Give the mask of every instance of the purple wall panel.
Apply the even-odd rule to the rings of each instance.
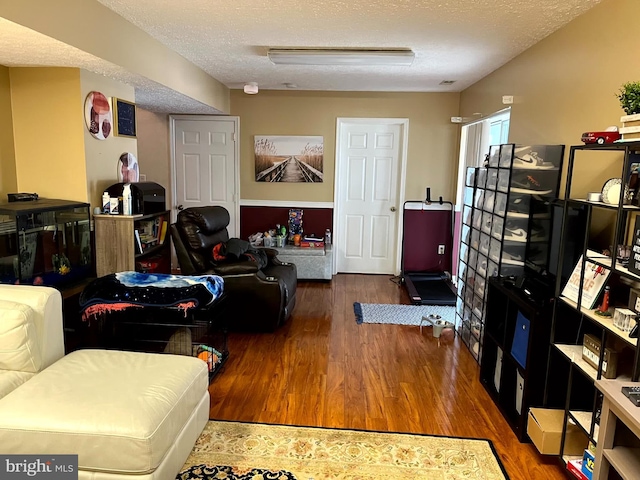
[[[404,210],[403,263],[405,272],[438,272],[451,271],[452,243],[452,215],[450,210]],[[445,245],[445,255],[438,255],[438,247],[441,243]]]
[[[288,213],[290,208],[298,208],[296,207],[240,206],[240,238],[246,239],[252,234],[265,231],[275,227],[276,224],[283,224],[288,226]],[[333,208],[303,208],[303,228],[305,234],[315,234],[319,236],[323,236],[327,228],[332,230],[333,222]]]
[[[459,257],[461,237],[462,217],[462,211],[456,211],[454,216],[455,220],[454,235],[453,239],[454,243],[453,248],[452,264],[454,265],[454,271],[450,272],[453,276],[458,276]]]

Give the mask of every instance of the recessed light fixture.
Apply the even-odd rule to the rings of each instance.
[[[352,49],[344,48],[328,49],[294,48],[290,49],[280,48],[273,48],[268,51],[267,56],[274,64],[285,65],[339,65],[362,66],[376,65],[399,66],[407,66],[412,64],[415,56],[414,52],[409,49]]]
[[[457,81],[453,80],[444,80],[440,82],[440,85],[451,85],[455,83]]]
[[[257,94],[259,90],[258,85],[256,82],[249,82],[244,85],[244,93],[252,95]]]

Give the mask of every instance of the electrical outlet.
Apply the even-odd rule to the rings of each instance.
[[[441,255],[445,254],[445,245],[441,244],[439,245],[438,246],[438,254]]]

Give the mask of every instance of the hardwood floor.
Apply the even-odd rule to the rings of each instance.
[[[371,324],[356,325],[352,303],[409,303],[405,289],[391,282],[389,276],[340,274],[329,283],[299,282],[296,308],[287,325],[272,334],[229,334],[230,358],[211,386],[211,418],[279,424],[346,428],[483,438],[492,440],[499,456],[512,480],[543,480],[564,479],[565,475],[554,457],[539,455],[533,444],[520,444],[479,381],[479,367],[461,340],[450,331],[443,333],[440,344],[431,336],[431,328],[424,329],[421,336],[418,327]]]

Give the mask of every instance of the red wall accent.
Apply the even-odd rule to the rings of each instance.
[[[268,230],[274,228],[276,224],[284,224],[288,227],[288,214],[290,208],[299,208],[294,205],[290,207],[246,206],[240,206],[240,238],[244,239],[248,239],[249,235],[259,232],[263,232]],[[333,228],[333,208],[303,208],[303,229],[305,234],[314,234],[318,236],[324,236],[325,230]]]
[[[403,263],[405,272],[438,272],[451,271],[452,243],[452,212],[447,210],[412,210],[406,209],[404,213]],[[438,255],[437,251],[439,244],[445,244],[445,255]]]

